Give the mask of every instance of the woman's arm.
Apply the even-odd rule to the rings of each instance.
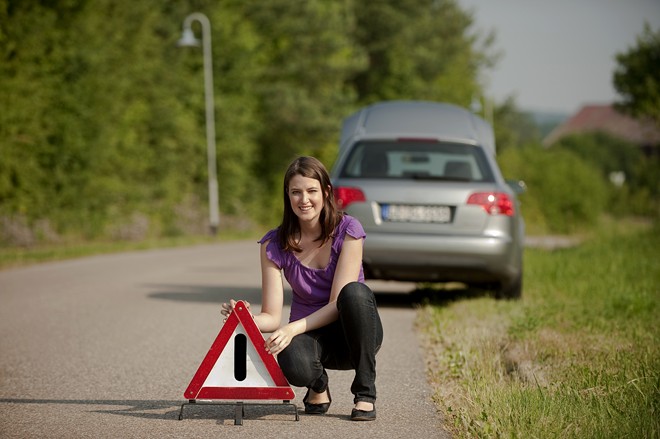
[[[269,241],[265,241],[261,246],[260,253],[260,258],[262,282],[262,302],[261,313],[254,317],[256,323],[261,332],[271,332],[280,327],[282,318],[283,302],[284,298],[282,272],[267,256],[266,249]]]
[[[261,332],[271,332],[280,327],[282,317],[283,301],[284,294],[283,289],[283,281],[281,271],[272,261],[268,259],[266,251],[267,241],[261,245],[260,254],[260,259],[262,278],[262,301],[261,314],[254,316],[255,323]],[[222,304],[221,314],[225,317],[225,321],[233,310],[237,302],[233,299],[228,302]],[[247,308],[250,309],[250,304],[245,302]]]
[[[271,354],[276,354],[286,347],[294,336],[322,327],[335,321],[338,317],[336,302],[341,290],[346,284],[358,280],[362,261],[362,238],[357,239],[346,235],[338,261],[333,281],[329,303],[315,312],[304,318],[288,324],[274,332],[266,342]]]
[[[346,234],[339,257],[333,281],[330,298],[331,303],[336,302],[340,292],[344,286],[351,282],[357,281],[359,276],[362,265],[363,247],[363,238],[355,238]]]

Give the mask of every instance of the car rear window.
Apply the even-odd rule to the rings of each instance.
[[[455,143],[411,140],[391,142],[378,141],[360,142],[354,146],[340,174],[343,178],[413,179],[420,179],[458,181],[470,181],[491,182],[495,180],[482,148],[477,146]]]

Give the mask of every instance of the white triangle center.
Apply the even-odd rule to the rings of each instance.
[[[246,375],[245,379],[240,381],[236,379],[234,370],[236,358],[235,339],[236,335],[240,334],[247,335],[242,325],[238,324],[206,379],[202,387],[274,387],[275,383],[251,341],[247,342],[246,357]],[[238,361],[244,361],[241,357]]]

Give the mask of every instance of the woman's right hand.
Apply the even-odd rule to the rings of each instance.
[[[291,342],[293,338],[298,334],[295,328],[295,324],[289,324],[280,328],[273,332],[269,338],[265,342],[265,348],[270,354],[275,355],[279,353],[287,347]]]
[[[231,313],[234,309],[237,303],[234,299],[230,299],[229,303],[222,303],[221,308],[221,313],[224,317],[223,322],[226,322],[227,319]],[[244,303],[249,312],[250,306],[249,302],[245,301],[244,302]]]

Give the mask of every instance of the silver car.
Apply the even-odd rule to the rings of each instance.
[[[522,263],[524,226],[514,188],[504,180],[495,159],[495,143],[492,129],[488,123],[465,109],[449,104],[415,101],[388,101],[365,107],[345,119],[342,129],[339,156],[331,172],[337,201],[340,209],[360,220],[367,234],[364,250],[363,262],[367,278],[419,282],[456,282],[494,288],[498,298],[520,298],[522,289]]]

